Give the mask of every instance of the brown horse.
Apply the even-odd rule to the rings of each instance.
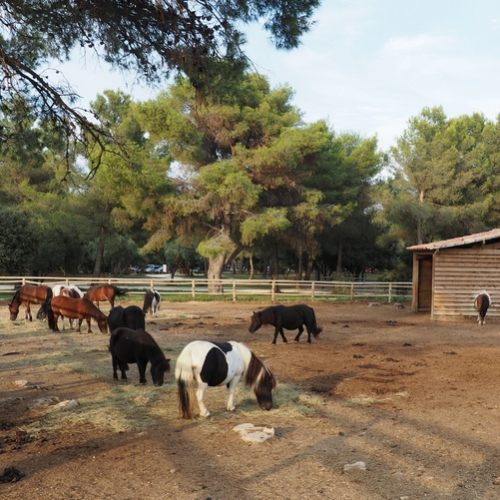
[[[30,304],[42,304],[40,310],[45,312],[52,297],[52,290],[49,286],[41,285],[26,284],[17,290],[9,304],[10,319],[13,321],[17,319],[20,305],[23,303],[26,309],[25,316],[26,320],[32,321],[32,316],[30,308]]]
[[[79,321],[77,329],[77,333],[81,333],[81,326],[84,319],[86,319],[88,327],[88,333],[93,333],[91,329],[91,319],[96,320],[100,331],[107,334],[107,316],[89,300],[85,298],[72,298],[60,295],[51,299],[50,306],[54,318],[49,317],[49,325],[53,331],[59,331],[57,324],[59,316],[71,319],[78,319]]]
[[[84,297],[95,303],[97,303],[97,307],[99,307],[99,301],[109,301],[111,308],[114,308],[114,303],[115,297],[125,295],[126,291],[121,290],[114,285],[108,284],[103,285],[99,285],[91,287],[85,294]]]

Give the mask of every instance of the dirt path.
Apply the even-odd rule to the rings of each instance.
[[[436,322],[389,304],[312,304],[324,332],[311,345],[294,343],[291,331],[288,344],[271,345],[273,329],[265,326],[253,335],[247,332],[251,311],[270,304],[235,303],[163,303],[158,319],[148,320],[148,329],[174,363],[183,345],[194,339],[244,341],[271,368],[279,383],[275,396],[276,408],[267,413],[258,409],[254,396],[241,388],[237,393],[235,413],[225,412],[226,395],[224,387],[207,391],[205,402],[213,415],[209,419],[179,420],[172,374],[164,387],[153,387],[149,373],[147,386],[139,386],[136,366],[130,368],[128,384],[113,381],[105,334],[51,333],[44,323],[9,322],[5,303],[0,306],[0,472],[13,467],[25,475],[17,482],[0,483],[1,499],[154,499],[173,498],[182,500],[345,499],[500,499],[500,424],[499,396],[500,388],[500,324],[493,318],[480,328],[471,317],[455,322]],[[261,444],[246,444],[231,428],[246,423],[274,426],[276,436]],[[51,406],[35,406],[49,400],[78,400],[80,406],[64,413]],[[367,469],[356,467],[346,471],[344,466],[362,461]],[[18,380],[28,380],[26,388],[15,385]]]

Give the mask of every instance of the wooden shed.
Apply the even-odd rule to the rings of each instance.
[[[412,312],[429,312],[432,319],[453,319],[459,316],[477,316],[474,307],[474,299],[479,291],[485,290],[490,294],[492,301],[487,317],[500,315],[500,281],[500,229],[495,229],[490,231],[441,241],[407,247],[413,254],[413,275]]]

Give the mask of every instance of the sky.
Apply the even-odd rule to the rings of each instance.
[[[377,136],[379,148],[385,151],[394,145],[405,129],[410,118],[419,114],[426,107],[441,106],[448,118],[478,112],[495,121],[500,112],[500,2],[496,0],[480,0],[476,3],[469,0],[324,0],[314,15],[315,25],[303,38],[300,47],[288,52],[274,50],[266,33],[256,24],[246,30],[248,41],[246,52],[258,72],[268,77],[273,88],[287,84],[294,92],[292,103],[302,112],[304,121],[310,123],[323,118],[336,133],[355,132],[364,137]],[[132,75],[125,75],[77,56],[69,63],[59,67],[82,97],[80,104],[85,106],[106,89],[125,91],[138,101],[154,98],[159,90],[137,85]]]

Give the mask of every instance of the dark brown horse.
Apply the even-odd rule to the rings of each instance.
[[[121,290],[114,285],[108,284],[103,285],[99,285],[91,287],[85,294],[84,297],[97,304],[97,307],[99,307],[99,301],[108,301],[113,309],[115,297],[125,295],[126,291]]]
[[[478,313],[478,319],[477,317],[478,324],[482,325],[485,324],[485,317],[488,310],[491,305],[491,296],[484,290],[477,294],[474,301],[474,305]]]
[[[298,333],[294,339],[297,343],[304,330],[303,325],[307,328],[308,338],[307,342],[311,344],[311,333],[316,339],[322,330],[317,324],[314,311],[314,309],[304,304],[287,306],[281,305],[268,307],[263,310],[258,312],[254,312],[251,318],[251,324],[248,332],[253,333],[263,325],[271,325],[275,327],[274,337],[272,343],[275,344],[279,333],[286,344],[287,342],[283,329],[291,330],[298,329]]]
[[[49,326],[55,331],[59,331],[57,324],[58,319],[60,316],[79,320],[78,326],[76,331],[81,334],[81,326],[84,319],[87,321],[88,329],[88,333],[93,333],[91,329],[91,318],[97,322],[99,329],[102,333],[107,333],[108,329],[107,324],[107,316],[89,300],[85,298],[72,298],[60,295],[51,299],[50,307],[54,317],[49,316]]]
[[[14,321],[17,319],[20,305],[22,304],[26,307],[25,318],[27,320],[32,321],[32,316],[30,308],[30,304],[42,304],[41,310],[47,311],[46,310],[52,297],[52,290],[49,286],[41,285],[26,284],[17,290],[9,304],[10,319]]]

